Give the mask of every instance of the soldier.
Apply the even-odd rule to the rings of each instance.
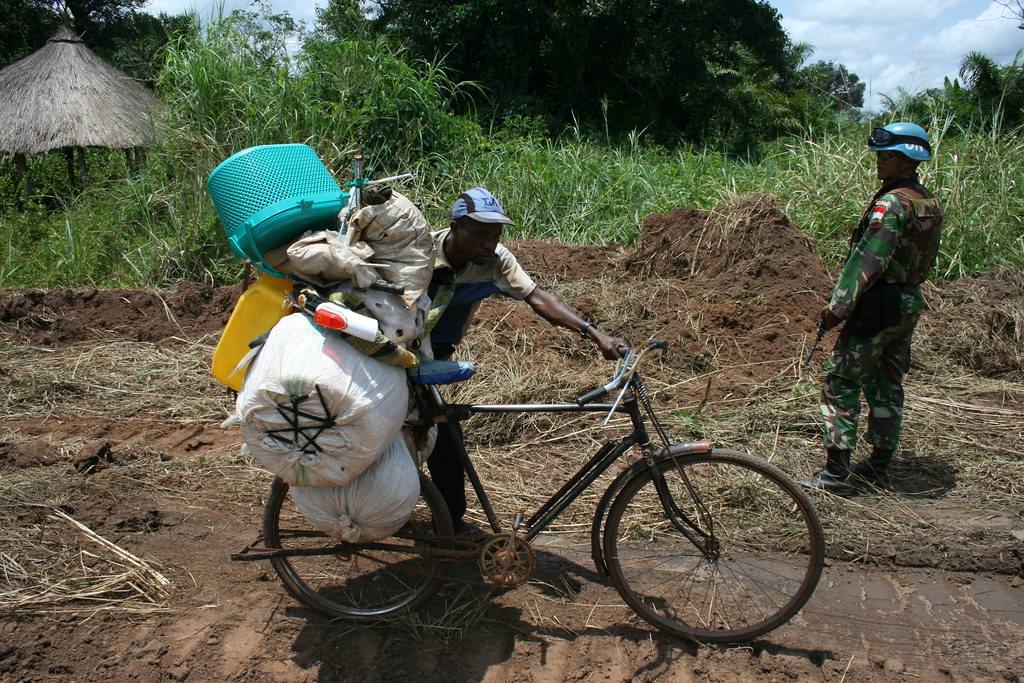
[[[869,149],[877,153],[877,175],[883,185],[872,199],[851,239],[849,255],[827,305],[820,311],[821,323],[825,329],[845,324],[826,367],[827,376],[823,385],[820,406],[824,424],[825,467],[800,483],[807,487],[842,493],[853,491],[850,474],[877,486],[889,485],[889,466],[898,443],[902,419],[903,393],[902,381],[910,365],[911,337],[925,303],[919,288],[935,264],[943,215],[937,199],[918,182],[917,165],[932,158],[927,133],[917,124],[900,122],[873,129],[868,140]],[[870,405],[867,438],[874,448],[869,458],[850,469],[850,459],[856,443],[861,391]]]

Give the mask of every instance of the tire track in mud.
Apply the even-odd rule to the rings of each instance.
[[[789,641],[792,645],[822,649],[835,661],[853,661],[869,668],[883,669],[891,675],[914,671],[946,675],[956,671],[1018,672],[1024,670],[1024,641],[1005,638],[1006,634],[1023,632],[1024,626],[1024,598],[1018,577],[941,571],[936,569],[867,569],[835,562],[825,573],[814,595],[798,616],[768,639]]]

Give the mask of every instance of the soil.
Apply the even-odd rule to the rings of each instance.
[[[825,575],[810,603],[789,624],[751,643],[730,647],[703,646],[664,636],[628,611],[609,583],[593,571],[586,533],[540,536],[536,579],[525,586],[486,595],[478,588],[447,587],[419,617],[390,624],[358,625],[328,621],[290,599],[267,564],[230,562],[228,557],[256,539],[267,477],[239,457],[240,433],[217,426],[230,409],[230,397],[207,377],[177,396],[143,388],[133,409],[112,399],[132,389],[84,379],[91,352],[115,343],[143,343],[172,354],[208,354],[243,288],[184,283],[173,291],[72,289],[0,291],[0,377],[9,385],[0,440],[0,478],[20,481],[17,500],[1,501],[0,559],[4,557],[0,596],[16,585],[11,567],[25,567],[59,581],[61,572],[24,554],[60,537],[55,508],[127,551],[156,565],[170,582],[166,595],[142,609],[124,595],[95,604],[80,600],[54,609],[0,611],[0,681],[112,680],[239,681],[775,681],[1020,680],[1024,670],[1024,556],[1024,498],[1009,506],[968,508],[940,497],[906,498],[925,534],[943,519],[963,530],[942,552],[925,543],[843,550],[841,538],[832,539]],[[811,342],[832,278],[801,231],[765,196],[749,196],[709,213],[685,207],[645,218],[637,247],[580,247],[532,240],[509,244],[529,273],[605,328],[630,340],[665,337],[673,348],[663,362],[667,372],[703,379],[659,388],[664,397],[682,404],[752,405],[767,386],[799,386],[799,361]],[[919,374],[940,363],[960,373],[1003,383],[989,397],[1001,410],[1019,410],[1024,279],[1018,271],[1000,271],[926,288],[930,306],[915,344]],[[497,367],[511,350],[557,361],[567,383],[582,382],[594,359],[575,337],[555,332],[521,303],[491,299],[481,307],[469,338],[493,333],[489,345],[472,347],[481,367]],[[43,378],[50,358],[80,359]],[[478,612],[460,627],[453,606]],[[68,406],[45,409],[38,404],[60,399]],[[824,519],[837,512],[826,500],[820,510]],[[194,415],[174,412],[195,404]],[[97,546],[78,540],[86,554]],[[95,566],[84,553],[81,568]]]

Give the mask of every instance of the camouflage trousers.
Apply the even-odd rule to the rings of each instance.
[[[862,391],[869,407],[867,440],[878,448],[896,450],[902,423],[904,396],[902,381],[910,366],[911,338],[920,314],[904,311],[901,323],[870,337],[848,334],[844,328],[825,367],[827,376],[823,384],[820,405],[824,428],[824,444],[826,448],[854,450],[857,440],[857,426],[860,410],[860,396]]]

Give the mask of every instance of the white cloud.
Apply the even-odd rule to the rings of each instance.
[[[943,85],[943,77],[955,78],[964,55],[973,50],[984,53],[998,63],[1008,62],[1024,44],[1024,32],[1017,28],[1018,22],[1007,17],[1005,9],[990,0],[905,0],[900,3],[880,2],[876,0],[823,0],[815,2],[792,0],[770,0],[783,16],[783,26],[794,42],[807,42],[815,48],[810,61],[824,60],[843,64],[867,85],[866,106],[872,109],[880,107],[882,94],[896,96],[901,88],[909,93]]]
[[[1024,48],[1024,31],[1020,30],[1014,20],[1007,17],[1004,7],[992,3],[975,18],[962,20],[940,31],[929,42],[934,50],[943,55],[961,57],[969,51],[980,51],[999,63],[1011,60],[1017,51]]]
[[[907,0],[897,3],[880,2],[876,0],[821,0],[814,2],[772,2],[776,7],[789,6],[793,14],[830,24],[869,25],[877,29],[885,30],[899,23],[910,21],[924,21],[935,19],[956,6],[964,4],[964,0]]]

